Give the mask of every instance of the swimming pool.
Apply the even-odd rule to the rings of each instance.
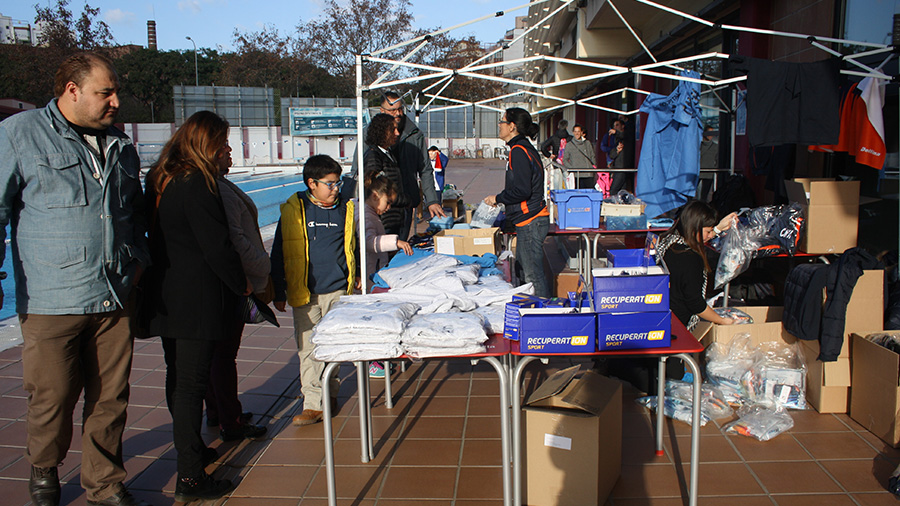
[[[278,173],[267,175],[250,175],[238,174],[228,177],[252,198],[259,211],[259,223],[261,227],[277,222],[280,214],[280,204],[285,202],[293,193],[307,189],[299,174],[287,175]],[[1,270],[8,273],[8,278],[2,282],[2,289],[4,297],[3,306],[0,310],[0,320],[15,316],[15,286],[13,278],[12,261],[10,247],[7,242],[6,247],[6,253]],[[9,236],[9,227],[7,227],[7,239]]]

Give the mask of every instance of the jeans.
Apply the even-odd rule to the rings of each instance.
[[[533,284],[537,296],[550,298],[550,289],[544,272],[543,261],[543,243],[549,231],[549,216],[542,216],[533,219],[529,224],[516,227],[517,240],[516,257],[524,273],[525,281]]]
[[[179,478],[186,477],[194,478],[200,476],[204,469],[202,462],[202,452],[207,447],[201,436],[201,429],[203,402],[208,387],[211,361],[217,341],[198,339],[178,339],[162,337],[162,341],[166,366],[166,399],[173,421],[174,444],[177,452],[177,469]]]

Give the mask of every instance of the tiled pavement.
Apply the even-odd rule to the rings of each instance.
[[[485,366],[472,367],[468,361],[436,361],[413,365],[394,379],[395,408],[385,409],[381,381],[372,381],[376,458],[368,464],[360,464],[355,369],[343,366],[338,413],[334,420],[339,504],[378,505],[502,505],[500,477],[499,388],[494,373]],[[823,415],[808,411],[793,413],[796,428],[764,444],[741,436],[727,436],[713,423],[702,428],[700,490],[702,505],[867,505],[896,504],[896,498],[883,490],[888,475],[900,461],[900,452],[885,445],[845,415]],[[290,426],[290,419],[300,408],[296,353],[288,318],[281,317],[282,328],[248,326],[238,360],[243,407],[258,414],[257,421],[270,427],[266,440],[223,443],[211,429],[205,439],[223,455],[208,470],[216,476],[232,478],[238,485],[229,497],[209,504],[248,505],[326,505],[322,424],[301,428]],[[170,421],[163,392],[165,368],[159,341],[137,341],[132,376],[132,396],[124,445],[129,488],[139,497],[156,505],[173,503],[175,465]],[[623,417],[623,470],[608,505],[685,505],[690,426],[667,419],[664,457],[655,457],[652,417],[633,401],[639,393],[626,387]],[[21,346],[0,353],[0,489],[3,505],[28,505],[27,482],[29,467],[23,456],[26,399],[22,387]],[[85,499],[79,484],[80,441],[76,436],[69,457],[59,470],[64,483],[63,504],[84,505]],[[526,387],[536,385],[542,372],[526,377]],[[550,367],[569,364],[561,360]]]
[[[343,366],[338,412],[334,421],[339,505],[399,505],[454,506],[501,505],[500,464],[499,391],[495,375],[485,366],[471,367],[467,361],[436,361],[412,366],[394,380],[395,409],[385,409],[381,382],[372,382],[376,458],[368,464],[360,464],[355,369]],[[883,489],[890,473],[900,461],[900,451],[889,447],[844,415],[822,415],[809,411],[793,412],[795,428],[765,444],[744,437],[723,435],[717,423],[701,429],[700,505],[897,505],[897,500]],[[208,470],[216,476],[232,478],[238,485],[228,497],[209,504],[294,506],[326,505],[322,423],[301,429],[290,426],[290,418],[300,409],[297,359],[289,317],[280,317],[282,328],[248,325],[238,359],[241,398],[246,409],[258,414],[254,421],[270,427],[265,440],[223,444],[213,431],[206,431],[205,439],[223,455]],[[156,339],[136,342],[132,378],[132,393],[124,445],[129,488],[139,497],[155,505],[172,504],[176,468],[170,421],[163,393],[165,370],[160,343]],[[688,424],[666,420],[665,456],[655,457],[651,415],[632,401],[639,392],[626,388],[623,417],[623,472],[609,500],[610,505],[683,505],[685,501],[690,444]],[[0,353],[0,505],[28,505],[27,481],[30,468],[24,458],[26,396],[22,388],[21,346]],[[451,160],[447,179],[466,191],[465,201],[473,203],[503,187],[503,171],[500,162]],[[77,437],[59,473],[64,480],[63,505],[86,504],[79,482],[80,441]],[[533,387],[540,377],[526,375],[526,386]]]

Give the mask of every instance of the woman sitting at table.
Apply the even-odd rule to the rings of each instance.
[[[674,315],[691,331],[701,318],[713,323],[727,325],[734,323],[733,319],[719,316],[706,302],[707,273],[711,271],[704,249],[704,244],[731,227],[732,222],[737,214],[731,213],[717,223],[715,210],[704,202],[694,199],[683,206],[678,217],[672,227],[662,234],[657,249],[657,261],[664,260],[669,271],[670,287],[670,308]]]

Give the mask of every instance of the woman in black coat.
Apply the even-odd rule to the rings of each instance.
[[[147,274],[144,312],[148,315],[151,335],[161,335],[167,368],[166,381],[166,398],[173,420],[174,441],[177,454],[178,479],[176,485],[175,500],[181,502],[222,497],[232,486],[229,480],[213,480],[203,469],[216,454],[206,447],[201,437],[201,424],[203,400],[208,384],[211,359],[216,341],[225,335],[223,315],[237,313],[240,295],[250,294],[252,288],[242,269],[240,259],[229,239],[228,224],[216,181],[220,163],[229,156],[227,141],[228,123],[212,112],[200,111],[189,118],[164,147],[159,160],[148,173],[146,186],[149,200],[156,203],[149,239],[153,264]]]
[[[399,137],[399,132],[392,116],[382,113],[374,116],[368,127],[366,138],[366,142],[370,147],[364,155],[364,168],[365,174],[383,172],[398,187],[397,197],[388,210],[381,215],[381,220],[387,234],[399,234],[403,223],[404,213],[403,209],[410,206],[410,202],[403,190],[405,187],[402,173],[391,149]],[[402,241],[407,237],[400,237]],[[361,180],[365,180],[364,176]]]

